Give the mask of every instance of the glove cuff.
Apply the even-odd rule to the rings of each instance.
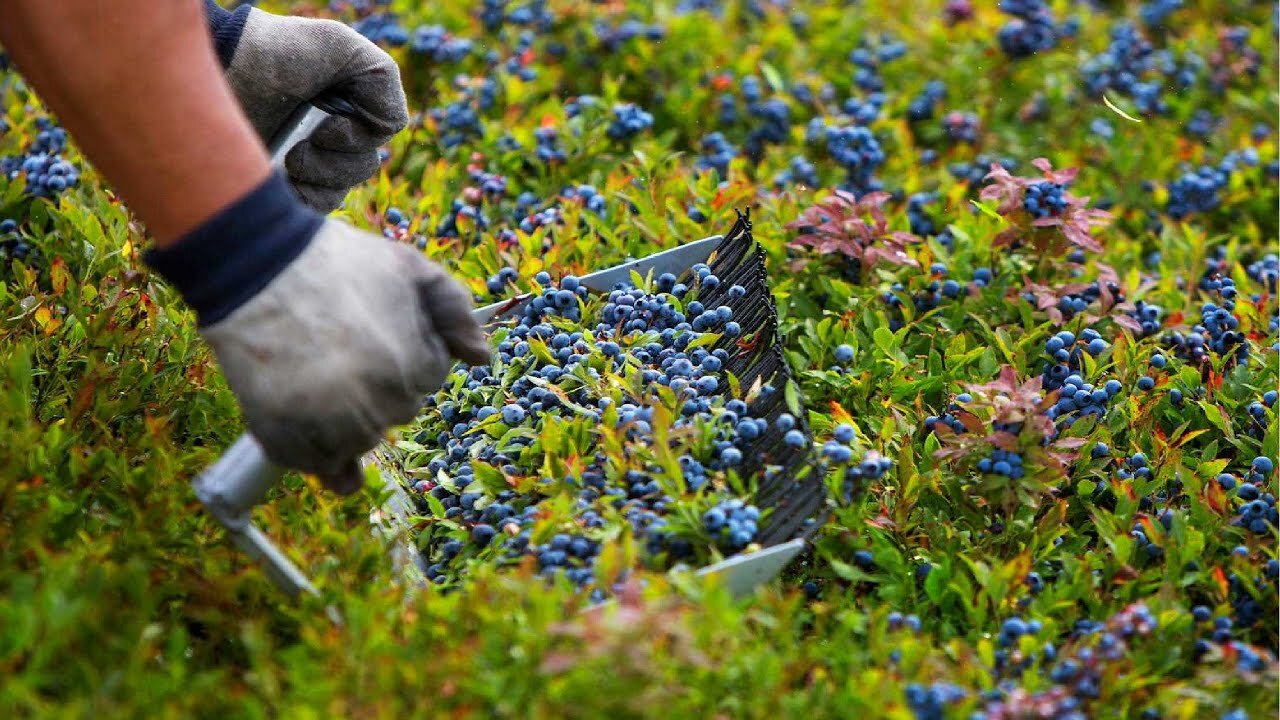
[[[324,217],[299,202],[281,172],[275,172],[259,186],[221,211],[170,246],[148,250],[143,259],[148,265],[174,285],[197,314],[199,327],[211,325],[225,318],[267,286],[305,249],[324,223]]]
[[[205,13],[214,45],[224,71],[230,65],[250,14],[253,7],[248,4],[241,5],[231,12],[223,8],[214,0],[205,0]]]

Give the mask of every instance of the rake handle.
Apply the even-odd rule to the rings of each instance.
[[[193,482],[195,493],[210,514],[222,524],[238,547],[253,559],[261,561],[274,583],[292,597],[304,591],[315,594],[316,590],[304,574],[251,521],[252,508],[263,502],[267,493],[281,480],[284,470],[268,460],[260,444],[246,432]]]
[[[305,591],[313,594],[317,592],[308,579],[251,520],[252,509],[263,502],[267,494],[281,479],[284,469],[270,462],[259,443],[246,432],[210,466],[193,481],[195,493],[210,514],[222,524],[238,547],[253,559],[261,561],[273,582],[291,597]],[[268,145],[273,167],[282,167],[288,152],[298,143],[310,136],[329,115],[356,116],[356,108],[340,96],[328,93],[298,108]]]

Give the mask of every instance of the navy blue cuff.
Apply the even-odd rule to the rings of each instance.
[[[230,64],[241,37],[252,6],[248,4],[241,5],[231,12],[223,8],[214,0],[205,0],[205,12],[214,45],[223,68],[226,69]]]
[[[323,217],[297,200],[282,173],[276,172],[261,185],[170,246],[149,250],[143,260],[176,287],[197,314],[199,326],[207,326],[225,318],[263,289],[305,249],[324,221]]]

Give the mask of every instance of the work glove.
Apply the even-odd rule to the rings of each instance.
[[[325,93],[336,94],[353,106],[354,117],[330,116],[310,137],[289,150],[284,167],[293,188],[310,207],[326,213],[340,206],[350,189],[372,177],[380,165],[379,148],[408,124],[407,103],[396,62],[373,43],[345,24],[331,20],[274,15],[246,5],[230,13],[212,0],[205,0],[207,17],[215,45],[228,80],[243,109],[265,144],[271,142],[298,108]]]
[[[200,333],[210,345],[231,389],[240,401],[246,425],[273,463],[317,475],[327,487],[347,495],[364,485],[358,458],[376,445],[388,427],[413,420],[428,395],[440,387],[455,357],[473,364],[489,362],[488,341],[471,314],[471,294],[440,267],[411,248],[324,217],[298,203],[280,173],[171,246],[147,252],[146,262],[174,285],[198,315]]]

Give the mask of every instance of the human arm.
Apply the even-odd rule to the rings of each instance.
[[[348,493],[360,487],[356,458],[375,444],[386,427],[412,419],[421,398],[439,386],[453,357],[477,363],[488,359],[487,341],[470,314],[470,294],[436,265],[409,248],[321,216],[300,203],[279,175],[272,174],[261,142],[223,77],[198,0],[114,0],[110,3],[81,0],[7,0],[0,4],[0,39],[18,68],[68,129],[79,146],[155,237],[158,248],[147,261],[174,285],[196,311],[200,325],[244,411],[246,423],[274,462],[320,475],[329,487]]]

